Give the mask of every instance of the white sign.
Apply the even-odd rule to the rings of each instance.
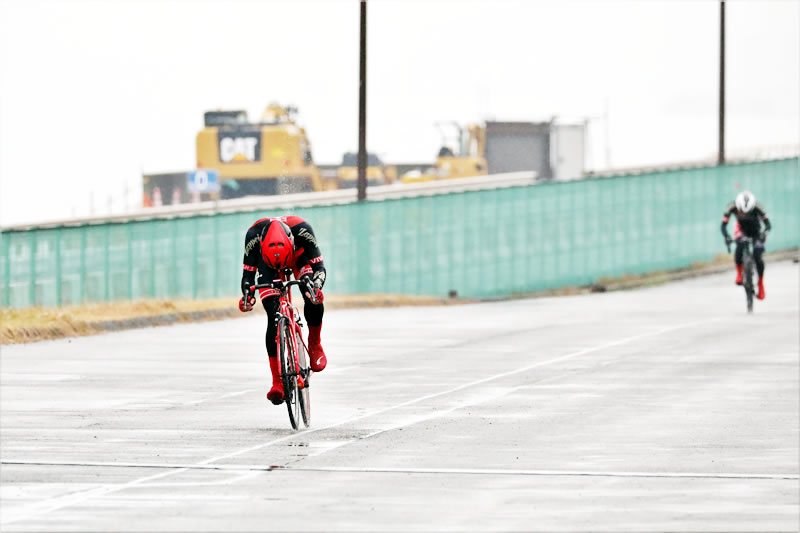
[[[218,192],[220,189],[220,184],[218,178],[218,174],[216,170],[209,170],[199,169],[188,174],[188,189],[190,192],[205,193]]]

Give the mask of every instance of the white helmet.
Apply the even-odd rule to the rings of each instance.
[[[756,203],[756,198],[751,192],[747,191],[741,191],[737,196],[735,200],[735,204],[738,210],[744,213],[748,213],[755,207]]]

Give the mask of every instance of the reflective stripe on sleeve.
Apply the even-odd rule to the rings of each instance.
[[[261,300],[263,300],[269,297],[274,296],[278,296],[280,295],[280,291],[276,289],[272,288],[261,288],[263,289],[258,289],[259,291],[259,296]]]

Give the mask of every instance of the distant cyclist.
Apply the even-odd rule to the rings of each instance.
[[[243,298],[238,302],[241,312],[251,311],[256,300],[252,293],[245,294],[245,284],[254,285],[257,272],[259,276],[259,285],[279,278],[284,268],[291,268],[296,279],[305,280],[307,288],[303,288],[304,315],[309,328],[308,345],[311,369],[315,372],[321,372],[326,366],[327,360],[320,342],[320,335],[324,310],[322,289],[326,278],[326,272],[315,235],[309,223],[297,216],[260,219],[251,226],[246,233],[244,249],[243,272],[241,283]],[[266,345],[273,383],[267,397],[273,404],[280,405],[285,397],[280,374],[276,343],[277,329],[274,319],[279,307],[279,291],[275,289],[259,289],[259,296],[267,313]]]
[[[764,283],[764,264],[762,256],[766,239],[771,227],[770,222],[764,209],[756,200],[755,196],[750,191],[741,191],[733,202],[729,204],[722,218],[721,230],[727,245],[736,240],[735,254],[736,276],[735,283],[741,286],[743,273],[743,248],[742,237],[749,237],[753,239],[754,245],[754,257],[759,278],[757,298],[763,300],[765,296]],[[727,224],[731,215],[735,215],[736,220],[733,241],[727,231]],[[762,221],[764,226],[762,232]]]

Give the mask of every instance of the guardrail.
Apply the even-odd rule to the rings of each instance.
[[[166,208],[131,215],[7,229],[0,235],[0,305],[22,307],[143,298],[206,298],[238,295],[245,230],[258,218],[285,215],[288,211],[308,219],[315,229],[329,274],[325,290],[333,294],[383,293],[478,297],[500,296],[574,285],[588,285],[600,278],[682,268],[725,252],[718,225],[726,205],[743,188],[751,189],[766,208],[774,227],[767,246],[769,252],[800,247],[800,162],[799,158],[745,164],[704,167],[584,180],[534,183],[531,175],[479,178],[370,188],[370,202],[354,202],[352,190],[297,197],[272,197]]]
[[[250,196],[241,198],[146,208],[116,215],[64,219],[35,223],[23,224],[0,227],[0,231],[22,231],[62,227],[143,221],[181,217],[202,216],[264,210],[287,209],[349,204],[357,201],[354,189],[267,196]],[[534,184],[536,175],[534,171],[497,174],[478,177],[448,179],[412,184],[397,184],[368,187],[368,201],[377,201],[471,191],[494,189]]]

